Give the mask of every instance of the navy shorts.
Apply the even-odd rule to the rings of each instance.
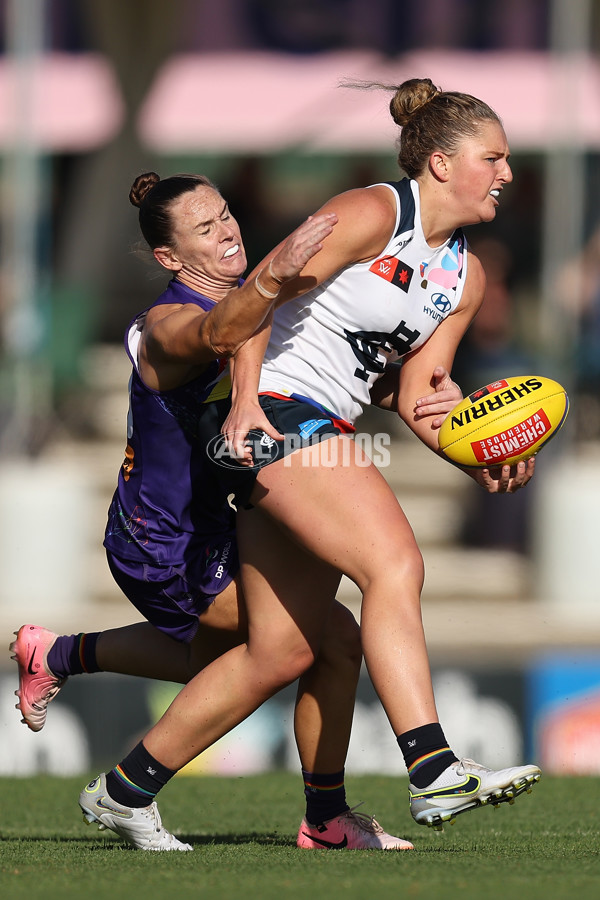
[[[229,401],[218,401],[209,405],[212,409],[203,421],[204,437],[208,455],[212,462],[215,476],[221,484],[223,491],[228,495],[233,494],[237,507],[249,508],[251,495],[260,469],[288,455],[298,449],[311,446],[330,438],[353,432],[352,426],[319,406],[305,400],[260,394],[259,402],[267,418],[278,431],[285,436],[284,440],[275,440],[261,430],[256,429],[249,432],[245,440],[251,444],[254,466],[243,466],[227,453],[220,429],[230,409]]]
[[[158,566],[147,563],[124,560],[107,551],[108,564],[115,581],[129,600],[147,620],[158,629],[177,641],[188,643],[194,638],[199,624],[198,617],[202,615],[214,600],[231,582],[239,570],[238,550],[234,531],[193,546],[190,550],[190,556],[182,566]]]

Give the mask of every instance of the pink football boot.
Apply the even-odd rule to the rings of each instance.
[[[15,652],[12,658],[17,661],[19,670],[19,687],[14,694],[20,699],[15,708],[20,709],[23,716],[22,720],[32,731],[37,732],[43,728],[45,723],[48,703],[54,699],[66,681],[55,676],[47,665],[47,655],[58,635],[42,627],[26,623],[15,634],[17,639],[10,644],[10,650]]]
[[[356,849],[379,850],[409,850],[414,849],[410,842],[387,834],[374,818],[357,812],[353,808],[318,826],[311,826],[304,818],[298,831],[297,846],[306,849]]]

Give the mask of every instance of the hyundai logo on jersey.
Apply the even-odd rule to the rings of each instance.
[[[431,301],[436,308],[442,313],[446,313],[450,310],[451,306],[451,302],[446,295],[440,293],[436,293],[431,296]]]

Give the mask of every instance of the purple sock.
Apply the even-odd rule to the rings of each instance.
[[[72,675],[102,671],[96,662],[96,645],[100,632],[84,634],[58,636],[54,644],[48,652],[47,663],[53,674],[59,678],[64,678]]]

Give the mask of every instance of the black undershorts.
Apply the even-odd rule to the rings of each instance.
[[[202,414],[204,441],[214,477],[218,479],[226,495],[233,495],[233,502],[237,507],[249,508],[251,495],[260,469],[288,455],[298,449],[311,446],[333,437],[348,433],[353,430],[345,421],[308,402],[261,393],[259,402],[267,418],[278,432],[284,435],[284,440],[273,439],[262,430],[252,429],[246,437],[246,443],[251,445],[254,465],[244,466],[227,452],[220,429],[230,409],[230,400],[217,401],[206,405],[211,408]]]

